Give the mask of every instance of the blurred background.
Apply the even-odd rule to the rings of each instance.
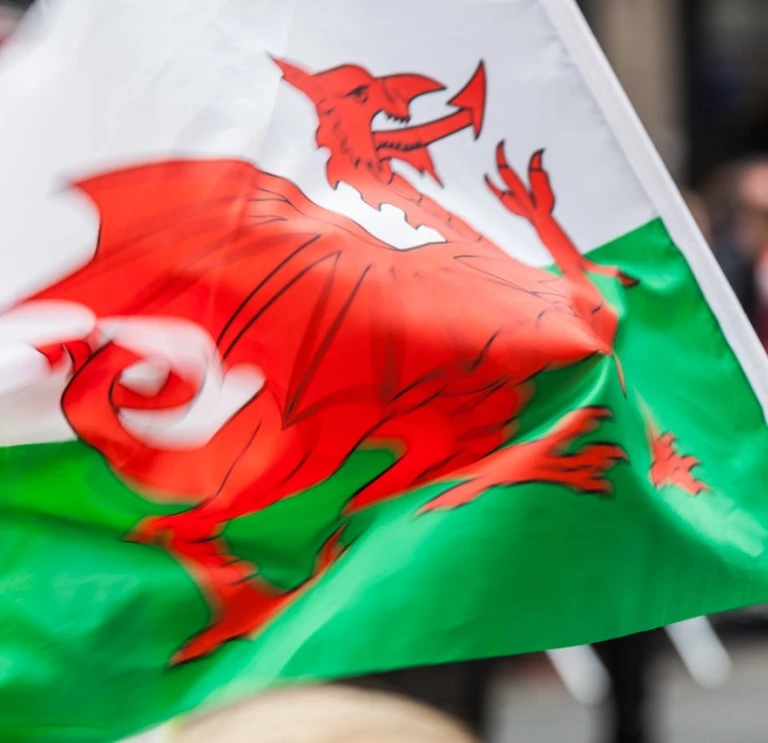
[[[589,648],[474,664],[452,669],[427,669],[397,677],[360,680],[364,683],[407,692],[453,712],[484,729],[486,738],[495,743],[694,743],[766,743],[768,733],[768,609],[760,608],[709,618]],[[768,345],[768,0],[578,0],[581,8],[699,224],[764,345]],[[0,0],[0,44],[32,1]]]
[[[768,346],[768,0],[579,0],[579,5],[712,248],[764,345]],[[605,699],[600,670],[587,655],[576,653],[569,658],[527,657],[499,663],[489,689],[490,738],[496,741],[657,743],[763,743],[768,738],[768,611],[759,607],[596,647],[614,691]]]
[[[768,0],[579,0],[579,5],[661,155],[680,188],[764,346],[768,347]],[[589,655],[576,653],[569,658],[535,656],[498,663],[489,687],[489,738],[496,741],[647,743],[764,743],[768,734],[768,610],[758,607],[596,647],[611,688],[606,699],[600,668]]]

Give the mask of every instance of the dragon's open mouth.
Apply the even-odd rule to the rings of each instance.
[[[412,132],[410,136],[402,137],[402,133],[407,133],[407,128],[395,129],[374,130],[375,150],[380,153],[383,150],[388,150],[396,152],[407,152],[426,146],[422,138],[417,135],[417,132]],[[414,130],[418,129],[418,126],[409,127]]]
[[[416,141],[412,143],[408,143],[393,141],[388,141],[384,140],[376,144],[376,150],[379,152],[383,150],[392,150],[400,152],[406,152],[418,149],[424,146],[423,142]]]
[[[382,158],[396,157],[398,153],[405,153],[422,148],[471,126],[477,139],[482,128],[485,108],[486,80],[484,65],[480,63],[474,75],[463,89],[448,102],[458,110],[444,117],[430,122],[394,129],[375,130],[372,132],[376,151]],[[382,111],[388,120],[393,120],[403,124],[410,124],[410,116],[404,117],[393,116],[388,111]]]
[[[409,124],[411,120],[411,116],[400,117],[396,116],[385,111],[381,113],[383,113],[389,121],[393,121],[399,124]]]
[[[417,137],[414,141],[409,143],[398,139],[395,135],[398,135],[409,128],[415,129],[422,125],[417,125],[413,127],[409,127],[412,117],[409,115],[404,117],[396,116],[385,110],[380,112],[374,119],[372,132],[376,141],[376,150],[389,149],[397,151],[409,151],[417,148],[423,146],[423,143],[419,142]],[[394,122],[398,127],[380,128],[376,125],[383,122]],[[388,138],[388,134],[394,135]]]

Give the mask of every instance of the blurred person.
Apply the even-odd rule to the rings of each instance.
[[[183,723],[176,739],[180,743],[316,743],[478,743],[469,733],[449,718],[431,708],[397,696],[372,691],[339,686],[319,686],[275,691],[235,705],[218,712],[191,719]]]
[[[23,12],[21,8],[16,4],[12,4],[0,1],[0,47],[7,40],[16,28],[21,19]]]
[[[768,155],[754,155],[739,162],[727,165],[720,169],[711,180],[708,190],[708,199],[712,221],[713,249],[725,274],[751,322],[755,327],[764,345],[768,347],[768,274],[766,254],[768,247]]]
[[[649,680],[654,648],[652,631],[614,639],[596,644],[595,648],[609,675],[611,682],[611,693],[604,722],[603,739],[609,743],[651,743],[654,739],[654,698]]]
[[[368,676],[354,681],[356,686],[399,694],[428,705],[460,721],[484,740],[489,739],[489,694],[498,660],[484,660],[414,668]],[[603,713],[603,740],[607,743],[651,743],[654,739],[655,699],[650,679],[655,647],[653,632],[645,632],[598,643],[594,646],[611,680],[611,694]]]
[[[391,693],[410,698],[450,716],[465,725],[477,735],[484,737],[488,735],[488,714],[487,705],[489,688],[492,681],[495,661],[491,659],[417,667],[360,677],[352,682],[357,687]]]

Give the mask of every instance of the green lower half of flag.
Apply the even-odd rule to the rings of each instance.
[[[97,452],[78,442],[11,447],[0,453],[0,741],[111,741],[204,704],[212,704],[278,683],[341,677],[416,665],[525,652],[590,642],[768,600],[767,507],[763,488],[768,479],[768,436],[762,411],[684,261],[658,220],[591,253],[595,261],[616,265],[641,283],[628,291],[603,278],[600,287],[623,315],[615,347],[626,379],[623,387],[615,359],[600,357],[535,378],[535,395],[519,419],[515,442],[535,441],[556,426],[566,410],[607,405],[615,415],[579,443],[619,441],[629,456],[609,471],[612,495],[580,494],[562,486],[538,483],[494,488],[464,507],[421,514],[420,509],[449,485],[431,485],[344,519],[342,511],[350,496],[393,464],[394,455],[386,449],[358,450],[331,479],[259,513],[230,522],[222,535],[232,554],[258,566],[259,575],[279,592],[304,588],[256,637],[230,641],[207,658],[172,667],[170,658],[211,621],[211,609],[190,573],[161,545],[137,544],[125,538],[143,518],[179,510],[151,502],[118,479]],[[670,481],[657,488],[651,481],[650,419],[662,434],[673,433],[680,451],[696,457],[695,477],[708,488],[695,496]],[[341,527],[342,556],[309,587],[323,543]]]

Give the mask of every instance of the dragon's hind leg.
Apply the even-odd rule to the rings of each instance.
[[[400,455],[397,461],[377,478],[365,486],[351,500],[345,509],[348,515],[445,478],[448,473],[459,470],[491,453],[502,444],[523,401],[529,394],[528,389],[500,383],[477,391],[450,394],[451,390],[444,390],[444,396],[425,405],[389,419],[377,429],[366,444],[370,446],[392,442]]]
[[[453,508],[469,503],[493,487],[536,483],[560,485],[581,494],[610,494],[612,489],[606,473],[615,465],[628,457],[623,448],[611,442],[598,442],[581,445],[572,452],[574,441],[598,428],[611,414],[606,407],[585,407],[568,414],[549,434],[532,441],[506,446],[472,465],[445,478],[456,484],[425,506],[422,511]]]
[[[160,545],[188,571],[198,585],[211,611],[211,618],[208,627],[187,641],[172,658],[171,664],[175,665],[208,656],[229,640],[253,636],[300,594],[309,583],[298,589],[286,591],[278,589],[262,578],[256,565],[232,555],[218,525],[198,519],[191,520],[186,513],[146,519],[140,523],[128,537],[130,541]],[[338,532],[325,543],[317,558],[313,579],[322,574],[339,555]]]

